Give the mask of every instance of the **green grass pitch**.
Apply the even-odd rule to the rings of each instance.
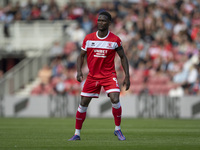
[[[123,132],[127,139],[126,141],[119,141],[116,136],[113,135],[114,129],[114,123],[113,119],[98,119],[88,118],[85,120],[81,135],[81,141],[68,141],[69,137],[70,139],[74,133],[75,118],[52,118],[48,119],[44,118],[0,118],[0,150],[200,150],[200,120],[192,120],[170,119],[137,119],[123,118],[121,127]]]

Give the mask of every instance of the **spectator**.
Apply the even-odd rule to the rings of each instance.
[[[52,71],[50,67],[47,65],[43,66],[43,68],[38,72],[38,76],[40,80],[41,84],[46,85],[50,82],[50,79],[52,75]]]
[[[21,19],[24,20],[30,20],[31,18],[30,19],[31,10],[30,6],[29,6],[24,3],[21,8],[20,13],[21,11]]]
[[[62,59],[59,57],[58,57],[52,61],[50,65],[52,70],[52,77],[58,77],[62,76],[62,75],[65,71],[65,67],[62,62]]]
[[[93,24],[88,15],[84,15],[83,17],[83,21],[81,27],[82,25],[82,27],[86,33],[87,34],[91,33],[92,32],[92,28]]]
[[[41,11],[40,10],[37,6],[33,6],[32,10],[31,11],[31,15],[30,13],[31,20],[40,20],[41,18]]]
[[[73,27],[69,28],[68,28],[67,32],[70,37],[70,40],[76,43],[77,43],[78,46],[81,47],[82,42],[86,34],[86,33],[81,27],[79,23],[75,24]]]
[[[62,57],[63,53],[63,49],[59,42],[57,41],[56,40],[53,44],[53,46],[51,48],[49,53],[50,57],[50,61],[51,61],[57,57]]]
[[[14,18],[13,14],[11,12],[11,8],[10,7],[12,6],[8,7],[7,6],[7,10],[5,7],[4,11],[1,12],[0,17],[0,22],[1,20],[4,24],[3,32],[5,37],[8,38],[11,36],[9,27],[12,22],[13,22]]]
[[[40,83],[38,86],[34,87],[32,91],[31,92],[32,95],[45,95],[54,94],[53,90],[51,86],[46,84]]]

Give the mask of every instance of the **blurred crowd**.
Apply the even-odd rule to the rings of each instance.
[[[135,94],[146,93],[153,95],[168,95],[172,96],[195,95],[200,94],[200,0],[161,0],[157,1],[149,0],[115,0],[107,2],[103,2],[98,6],[94,0],[88,5],[84,2],[80,2],[70,1],[63,6],[59,6],[55,0],[50,0],[47,4],[43,0],[39,0],[33,4],[31,0],[28,0],[27,3],[21,4],[19,2],[14,5],[11,3],[5,7],[0,9],[0,21],[9,16],[10,20],[73,20],[77,21],[77,25],[68,26],[65,31],[70,39],[63,44],[56,40],[49,52],[49,64],[45,66],[39,71],[38,76],[42,83],[33,89],[32,94],[54,94],[58,93],[65,94],[79,94],[83,83],[76,82],[76,60],[79,53],[82,41],[86,34],[97,31],[96,24],[99,11],[106,10],[110,12],[113,18],[110,30],[121,38],[125,52],[128,58],[130,64],[131,86],[129,91],[126,93],[121,85],[122,94],[133,93]],[[122,66],[116,65],[120,86],[124,76]],[[87,64],[84,64],[83,71],[85,78],[88,72]],[[116,64],[120,64],[120,59],[116,56]]]

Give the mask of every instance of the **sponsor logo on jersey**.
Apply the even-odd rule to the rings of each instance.
[[[94,54],[95,52],[94,57],[99,57],[104,58],[108,57],[105,55],[107,54],[107,50],[99,50],[95,49],[94,52]]]

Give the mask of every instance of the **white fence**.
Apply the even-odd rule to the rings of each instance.
[[[162,96],[152,96],[144,95],[140,96],[132,95],[129,95],[121,97],[122,113],[122,117],[135,118],[139,117],[142,118],[167,118],[200,119],[200,98],[193,96],[187,96],[180,98],[173,98]],[[74,96],[63,96],[33,96],[27,97],[7,96],[3,98],[0,102],[0,115],[3,117],[68,117],[75,116],[76,111],[80,100],[80,96]],[[106,95],[101,95],[99,99],[93,99],[90,104],[87,113],[87,117],[96,117],[94,118],[100,117],[109,118],[113,117],[112,114],[111,104],[109,99]]]

